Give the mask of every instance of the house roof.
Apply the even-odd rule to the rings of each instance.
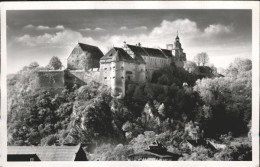
[[[129,49],[133,51],[135,55],[137,60],[141,62],[139,63],[145,63],[144,58],[143,60],[142,56],[147,56],[147,54],[143,48],[138,46],[132,45],[127,45]]]
[[[161,143],[156,140],[152,143],[151,144],[149,147],[149,149],[145,150],[144,151],[128,155],[130,156],[128,157],[140,156],[145,157],[143,156],[152,157],[156,157],[162,159],[178,159],[181,155],[175,153],[169,152],[168,152],[166,147],[164,147]]]
[[[81,145],[76,145],[78,146],[8,146],[7,153],[8,151],[8,155],[19,155],[36,154],[42,162],[43,161],[74,161],[77,153],[81,147]]]
[[[172,57],[171,51],[166,49],[162,49],[152,48],[144,47],[140,46],[132,45],[127,44],[128,47],[133,51],[136,56],[141,56],[156,57],[163,58]]]
[[[114,61],[121,61],[134,63],[138,62],[134,59],[127,53],[121,48],[115,47],[114,47],[108,51],[101,59],[101,61],[109,62]]]
[[[87,52],[91,54],[92,56],[93,54],[93,58],[99,59],[104,56],[104,55],[100,49],[96,46],[86,44],[82,43],[78,43],[79,47],[85,52]]]
[[[187,140],[187,142],[188,142],[195,147],[202,145],[205,146],[207,145],[207,142],[204,140],[201,139],[197,140]]]
[[[128,157],[139,156],[148,156],[157,157],[162,159],[163,158],[170,158],[168,159],[172,158],[176,159],[180,157],[181,157],[181,155],[172,153],[167,151],[158,153],[149,151],[150,150],[146,150],[144,151],[128,155],[130,156]]]
[[[165,49],[161,49],[161,50],[167,57],[171,58],[173,55],[172,56],[172,51],[170,50]]]

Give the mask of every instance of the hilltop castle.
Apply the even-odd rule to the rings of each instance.
[[[130,45],[124,42],[123,47],[113,47],[104,55],[98,47],[80,43],[78,43],[69,56],[67,60],[67,67],[66,71],[62,70],[46,70],[38,72],[39,83],[40,87],[63,87],[68,83],[76,83],[82,85],[91,79],[108,86],[111,87],[112,92],[111,92],[114,97],[125,97],[125,86],[127,82],[132,83],[143,83],[151,80],[153,72],[164,66],[174,63],[179,67],[183,67],[184,63],[186,60],[186,55],[183,51],[178,35],[176,36],[174,44],[167,44],[165,49],[144,47],[139,43],[136,45]]]

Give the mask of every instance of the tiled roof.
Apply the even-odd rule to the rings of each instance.
[[[171,58],[173,55],[172,56],[172,51],[170,50],[165,49],[161,49],[161,50],[167,57]]]
[[[41,161],[74,161],[76,156],[76,154],[79,150],[81,146],[79,145],[75,146],[8,146],[7,151],[9,156],[10,155],[18,155],[35,154],[38,156]]]
[[[155,57],[164,58],[168,57],[172,57],[171,51],[166,49],[162,49],[152,48],[145,47],[133,45],[128,45],[130,44],[126,45],[133,51],[136,56],[142,56]]]
[[[127,53],[121,48],[115,47],[112,48],[112,49],[101,58],[101,61],[111,62],[112,61],[122,61],[136,63],[136,60],[134,59]]]
[[[104,55],[100,49],[98,47],[94,46],[81,43],[78,43],[78,44],[82,50],[86,52],[91,53],[91,55],[95,55],[94,56],[93,58],[99,59],[104,56]]]
[[[130,156],[128,157],[139,156],[150,156],[160,158],[171,158],[176,159],[180,157],[181,157],[181,155],[173,153],[167,151],[159,153],[152,152],[147,150],[144,151],[128,155]]]

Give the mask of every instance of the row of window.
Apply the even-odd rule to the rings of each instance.
[[[80,54],[81,52],[82,51],[78,48],[76,48],[71,52],[74,54]]]
[[[107,78],[108,77],[104,77],[105,81]],[[123,75],[121,78],[122,79],[124,79]],[[115,75],[114,77],[112,77],[114,79],[115,79]],[[111,80],[111,76],[110,78]]]
[[[106,68],[102,68],[105,70],[109,69],[105,67]],[[122,69],[124,69],[123,65],[121,68]],[[113,69],[115,69],[115,66],[113,66]],[[110,70],[112,70],[112,67],[110,67]],[[143,69],[140,70],[143,71]]]
[[[104,70],[105,70],[109,69],[105,67]],[[115,70],[115,66],[113,66],[113,70],[114,68]],[[121,67],[121,69],[124,69],[124,67]],[[110,71],[112,68],[112,67],[110,67]]]

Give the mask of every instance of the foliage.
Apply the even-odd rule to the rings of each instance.
[[[184,155],[180,160],[250,160],[252,153],[251,145],[232,145],[234,138],[244,135],[251,129],[252,79],[252,65],[250,60],[236,59],[223,73],[224,77],[217,77],[215,67],[206,67],[216,73],[210,78],[200,78],[197,73],[199,69],[193,62],[189,62],[185,65],[186,70],[179,68],[174,65],[167,66],[154,72],[151,83],[138,84],[130,83],[126,84],[126,97],[122,99],[112,98],[108,87],[92,81],[82,86],[76,84],[60,91],[53,89],[38,89],[37,84],[37,72],[42,69],[35,61],[24,68],[16,74],[9,75],[7,80],[8,88],[8,145],[53,145],[76,144],[81,143],[98,145],[90,160],[127,160],[127,155],[145,150],[153,141],[157,140],[167,147],[169,151]],[[227,148],[223,150],[213,152],[207,148],[202,147],[191,150],[184,149],[180,146],[188,137],[185,131],[185,124],[190,121],[198,122],[199,127],[205,131],[204,136],[226,144]]]
[[[198,66],[205,66],[209,61],[209,57],[207,53],[206,52],[202,52],[198,54],[194,57],[194,62],[196,62]]]
[[[214,133],[223,134],[227,134],[230,130],[235,136],[240,135],[248,132],[248,124],[251,119],[252,89],[252,83],[250,64],[249,66],[248,60],[236,60],[234,64],[228,68],[226,77],[222,77],[210,79],[202,79],[197,81],[194,90],[199,93],[206,106],[210,107],[210,114],[211,116],[203,120],[201,118],[197,121],[207,121],[204,127],[209,136],[213,137],[211,132],[214,131]]]
[[[54,70],[58,70],[62,68],[62,64],[60,60],[57,56],[53,56],[50,60],[47,66],[47,68]]]
[[[234,146],[230,146],[223,150],[219,152],[215,153],[213,160],[224,161],[251,161],[252,159],[252,146],[250,146],[246,144],[239,144],[241,145]]]
[[[133,150],[125,145],[121,144],[116,145],[106,144],[102,144],[102,145],[96,148],[95,151],[91,157],[91,160],[98,161],[126,161],[129,154],[133,153]]]
[[[191,73],[190,73],[184,69],[176,66],[175,64],[171,64],[171,65],[160,68],[160,69],[153,72],[152,78],[151,82],[163,85],[167,85],[169,86],[173,84],[173,83],[179,86],[182,86],[184,82],[185,83],[188,83],[188,85],[194,85],[196,80],[197,80],[197,76],[195,74]]]

